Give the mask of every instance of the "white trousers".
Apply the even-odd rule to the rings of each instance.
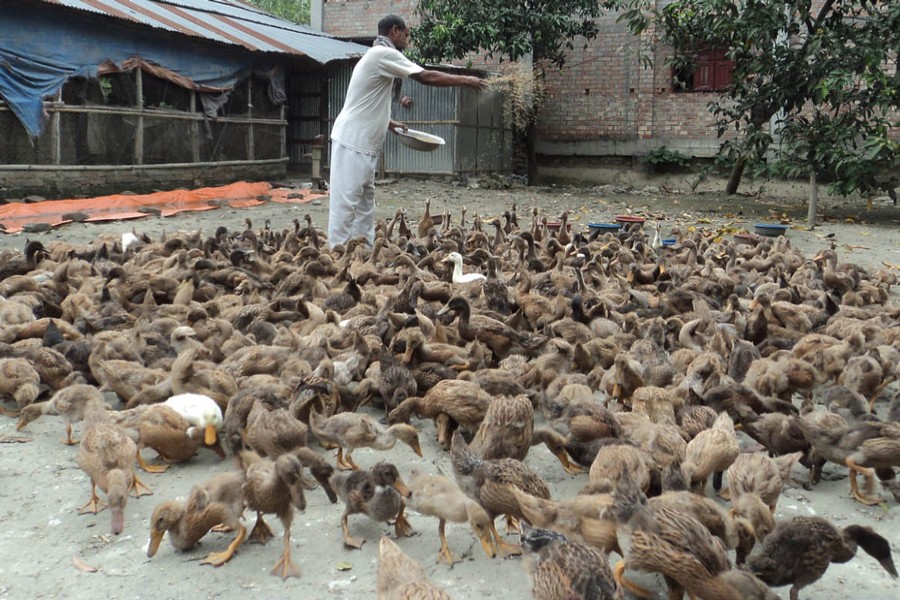
[[[379,156],[356,151],[332,140],[330,171],[328,237],[329,247],[333,249],[336,244],[345,244],[352,238],[360,236],[365,237],[372,246],[374,242],[376,208],[374,201],[375,188],[374,183]]]

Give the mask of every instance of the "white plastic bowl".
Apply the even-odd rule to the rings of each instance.
[[[398,129],[397,133],[399,137],[399,141],[404,145],[415,150],[428,152],[432,151],[445,144],[445,140],[441,137],[437,136],[413,129],[409,129],[405,132]]]

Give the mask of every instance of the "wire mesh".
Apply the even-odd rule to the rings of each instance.
[[[236,86],[215,118],[204,115],[202,102],[192,97],[193,91],[142,71],[142,108],[138,102],[138,92],[134,72],[108,74],[96,79],[72,78],[63,87],[57,100],[46,100],[42,135],[32,139],[9,107],[0,100],[0,165],[73,166],[188,164],[198,162],[265,160],[282,158],[285,125],[271,122],[280,119],[281,107],[270,100],[268,82],[254,77],[249,84],[246,80]],[[139,127],[143,131],[141,148],[136,143]]]

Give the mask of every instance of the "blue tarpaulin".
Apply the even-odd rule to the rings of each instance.
[[[0,3],[0,95],[32,136],[40,136],[44,123],[42,100],[56,94],[68,79],[75,76],[96,77],[99,66],[108,62],[121,66],[124,61],[137,58],[160,66],[194,83],[196,88],[229,89],[256,69],[271,66],[272,56],[204,42],[125,25],[108,18],[92,18],[85,14],[68,11],[62,19],[56,10],[41,11],[26,7]]]

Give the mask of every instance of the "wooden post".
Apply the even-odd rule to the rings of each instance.
[[[252,76],[247,78],[247,89],[248,117],[250,121],[248,128],[247,145],[247,160],[254,160],[254,129],[252,119],[253,115],[252,94]]]
[[[199,139],[200,131],[199,122],[194,119],[191,123],[190,128],[192,140],[191,139],[192,151],[192,162],[196,163],[200,162],[200,150]],[[190,110],[192,114],[196,112],[197,95],[196,91],[191,91],[190,102]]]
[[[137,165],[143,165],[144,118],[143,113],[144,105],[142,83],[142,72],[140,68],[135,68],[135,82],[137,101],[137,107],[140,113],[137,119],[134,144],[134,163]]]
[[[817,207],[818,198],[817,181],[815,169],[812,169],[810,173],[810,186],[808,214],[808,227],[812,228],[815,226]]]
[[[287,138],[289,129],[287,124],[283,124],[280,126],[281,130],[281,140],[280,157],[283,158],[287,156]],[[285,103],[282,103],[280,106],[279,118],[284,122],[286,117],[286,112]]]
[[[57,93],[54,99],[54,110],[51,116],[50,143],[52,158],[52,165],[61,165],[61,115],[59,110],[57,110],[62,103],[62,88]]]

